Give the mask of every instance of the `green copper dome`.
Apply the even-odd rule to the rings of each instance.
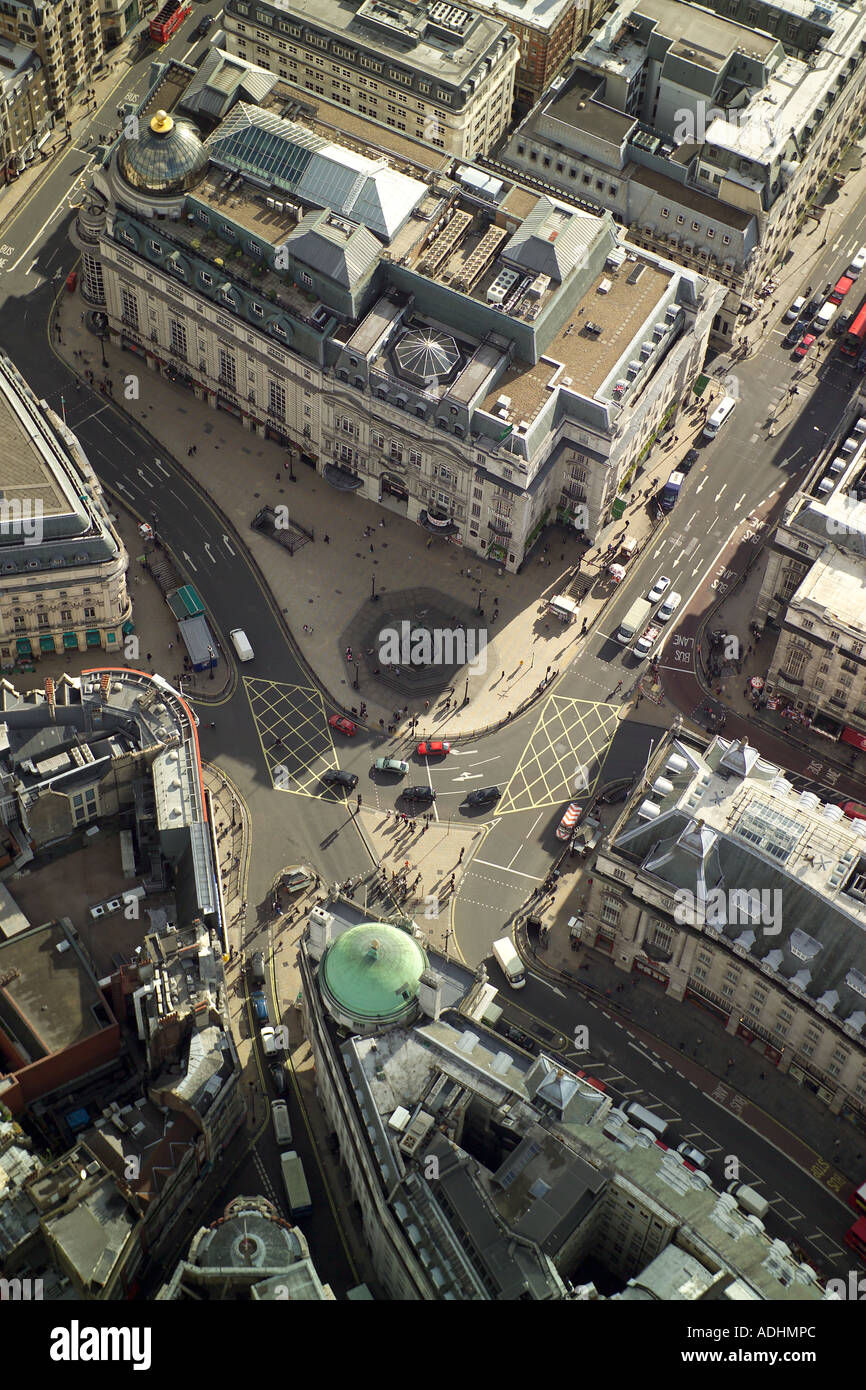
[[[426,955],[412,936],[404,930],[386,923],[364,923],[343,933],[330,944],[323,958],[320,970],[320,986],[333,1014],[339,1018],[345,1016],[361,1025],[372,1022],[395,1022],[414,1010],[421,975],[428,965]]]

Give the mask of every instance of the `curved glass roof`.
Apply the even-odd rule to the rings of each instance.
[[[398,365],[406,376],[422,382],[432,377],[446,377],[460,361],[460,352],[453,337],[432,329],[411,329],[401,337],[394,350],[394,356]]]
[[[386,1020],[404,1013],[417,997],[420,977],[427,966],[426,955],[412,936],[405,931],[390,924],[368,922],[349,929],[333,941],[323,958],[320,977],[324,991],[342,1011],[360,1020]]]
[[[164,111],[158,111],[136,139],[123,139],[118,156],[118,168],[125,181],[133,187],[149,193],[180,193],[194,188],[207,171],[209,160],[208,154],[194,128],[186,122],[176,121]]]

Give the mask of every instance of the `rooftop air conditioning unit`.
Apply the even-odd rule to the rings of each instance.
[[[608,294],[612,286],[612,283],[608,278],[602,279],[597,288],[597,293],[604,295]]]

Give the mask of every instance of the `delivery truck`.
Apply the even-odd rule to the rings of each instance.
[[[637,633],[643,629],[649,619],[652,612],[653,606],[647,599],[642,598],[635,600],[621,621],[616,640],[623,645],[627,645],[633,640]]]
[[[493,954],[499,966],[512,988],[522,988],[526,983],[524,965],[510,938],[504,938],[494,942],[492,948]]]

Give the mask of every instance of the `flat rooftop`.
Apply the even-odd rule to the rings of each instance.
[[[473,8],[492,14],[517,24],[523,24],[544,30],[551,30],[559,21],[565,12],[572,8],[573,0],[472,0]]]
[[[683,0],[635,0],[622,7],[623,16],[635,13],[656,20],[656,32],[675,41],[671,51],[701,66],[712,68],[720,67],[735,49],[742,49],[764,60],[777,46],[778,40],[754,29]]]
[[[360,4],[352,0],[268,0],[262,7],[307,22],[313,28],[338,38],[344,37],[362,50],[383,56],[398,64],[403,55],[413,68],[428,74],[442,85],[451,88],[460,86],[483,60],[505,29],[503,20],[480,12],[477,8],[459,5],[440,6],[420,0],[365,0]],[[433,15],[442,8],[438,18]]]
[[[67,1049],[113,1025],[114,1021],[101,994],[58,923],[51,922],[29,932],[20,933],[0,943],[0,975],[5,981],[0,991],[0,1027],[31,1062]],[[66,950],[58,951],[57,946],[67,942]]]
[[[629,283],[629,274],[614,276],[606,269],[595,278],[569,322],[563,326],[534,367],[515,361],[483,402],[482,409],[491,412],[498,397],[506,393],[512,400],[510,418],[530,422],[546,403],[554,386],[562,383],[564,377],[572,377],[575,391],[586,396],[594,396],[646,324],[650,326],[675,273],[640,259],[637,263],[644,268],[636,283]],[[588,332],[587,321],[599,326],[601,333]],[[598,292],[605,279],[611,286],[606,294]]]
[[[842,625],[861,630],[863,625],[864,597],[866,593],[866,558],[831,545],[825,553],[815,560],[790,601],[799,605],[811,602],[826,612],[828,617]]]
[[[596,100],[595,96],[604,85],[605,80],[602,74],[589,72],[578,68],[544,109],[544,115],[591,134],[611,144],[619,144],[624,141],[639,119],[604,104],[603,96]]]
[[[14,380],[0,369],[0,489],[5,500],[27,503],[37,511],[40,503],[43,517],[68,517],[71,530],[79,534],[88,528],[73,506],[68,482],[59,471],[59,462],[49,451],[49,442],[44,433],[49,426],[34,412],[28,399],[21,399]]]

